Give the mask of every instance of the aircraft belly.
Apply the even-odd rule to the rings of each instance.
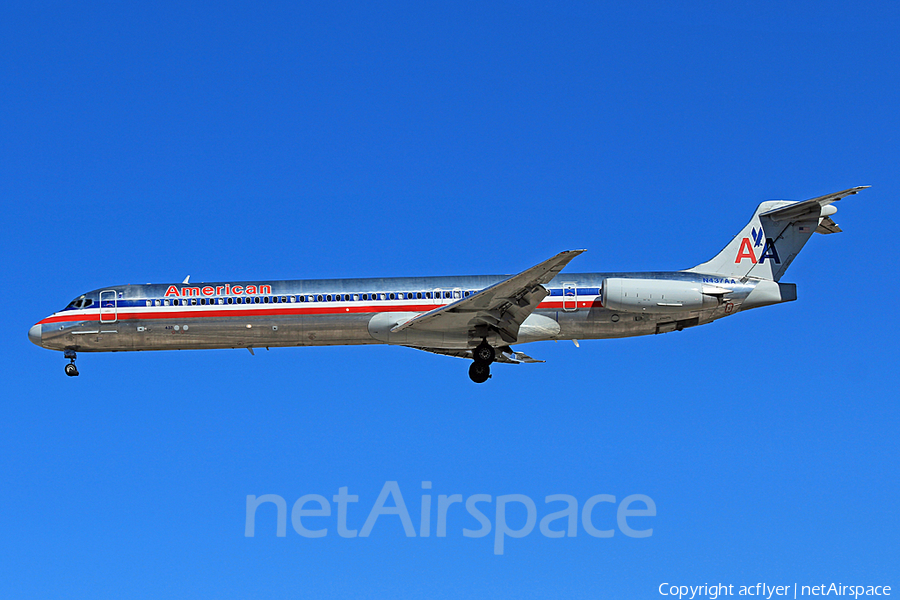
[[[405,322],[419,314],[412,312],[387,312],[372,314],[367,320],[367,332],[372,339],[383,343],[445,349],[466,349],[479,342],[465,329],[450,331],[414,329],[406,329],[399,332],[392,332],[393,327]]]
[[[133,338],[121,331],[120,323],[116,322],[110,323],[95,321],[82,321],[48,325],[44,326],[42,336],[42,345],[47,348],[60,350],[73,349],[87,352],[96,351],[124,351],[133,350]]]
[[[370,336],[367,327],[371,314],[361,313],[355,313],[344,315],[323,315],[307,316],[302,319],[303,327],[301,345],[330,345],[353,344],[370,344],[378,342]]]
[[[148,350],[277,347],[328,345],[345,345],[377,343],[369,334],[366,327],[368,315],[355,315],[337,316],[327,315],[271,317],[217,318],[125,320],[118,322],[118,344],[114,346],[108,343],[82,344],[74,348],[83,351]]]
[[[558,312],[556,316],[560,326],[559,339],[608,339],[629,337],[662,333],[707,323],[717,318],[715,310],[696,311],[675,317],[665,314],[627,313],[593,306],[589,311]]]

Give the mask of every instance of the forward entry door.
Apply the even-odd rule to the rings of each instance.
[[[117,294],[115,290],[100,291],[100,323],[113,323],[117,321]]]

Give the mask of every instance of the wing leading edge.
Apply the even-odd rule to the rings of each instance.
[[[391,329],[393,334],[408,329],[417,329],[425,331],[473,331],[475,337],[485,337],[490,332],[496,332],[507,344],[516,343],[519,327],[549,293],[543,284],[548,283],[574,258],[585,251],[585,249],[565,251],[535,266],[468,297],[419,315]]]

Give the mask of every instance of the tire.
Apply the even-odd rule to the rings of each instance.
[[[65,366],[65,374],[71,377],[74,376],[78,376],[78,372],[76,367],[75,364],[71,363]]]
[[[469,368],[469,376],[472,381],[476,383],[485,383],[490,377],[490,368],[488,364],[477,362],[473,362]]]
[[[473,357],[475,361],[489,365],[494,361],[496,355],[493,347],[485,343],[482,343],[473,350]]]

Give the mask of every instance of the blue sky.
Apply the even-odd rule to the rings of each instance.
[[[257,5],[252,3],[30,4],[0,11],[0,176],[8,315],[2,350],[7,374],[0,438],[4,543],[0,545],[0,580],[8,598],[485,597],[656,598],[659,584],[845,583],[898,586],[898,485],[897,266],[892,210],[897,195],[900,8],[894,3],[759,3],[369,4],[323,2]],[[842,235],[815,236],[783,278],[798,285],[798,302],[753,311],[681,333],[624,340],[522,346],[545,364],[495,367],[492,381],[474,386],[462,361],[393,347],[279,349],[80,355],[80,378],[64,377],[62,356],[29,344],[27,328],[86,290],[126,283],[344,277],[516,273],[565,249],[587,248],[568,271],[677,270],[708,260],[744,225],[758,202],[772,198],[805,199],[857,185],[874,187],[837,204]],[[493,536],[472,540],[459,533],[478,524],[461,513],[451,516],[446,538],[406,538],[397,517],[382,517],[369,538],[340,539],[330,519],[325,539],[274,536],[274,512],[259,512],[256,537],[244,537],[246,495],[279,494],[290,504],[307,493],[331,497],[344,485],[361,499],[348,518],[359,529],[385,481],[398,481],[417,529],[422,481],[432,481],[432,494],[528,494],[544,516],[543,497],[647,494],[658,507],[651,538],[543,538],[507,539],[503,556],[493,555]],[[601,508],[595,518],[614,523],[613,509]],[[524,511],[510,510],[510,523],[524,523]]]

